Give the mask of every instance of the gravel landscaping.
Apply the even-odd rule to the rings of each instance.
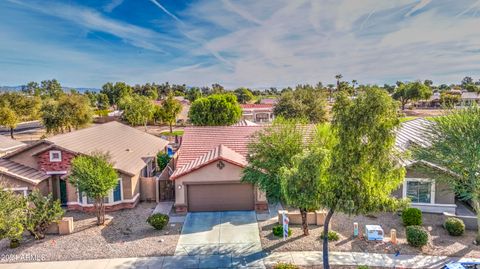
[[[155,207],[156,203],[139,203],[135,209],[129,209],[108,213],[113,219],[109,225],[102,227],[96,226],[96,215],[79,212],[67,212],[66,216],[74,217],[74,233],[66,236],[49,235],[43,240],[35,240],[28,235],[17,249],[9,249],[7,240],[0,241],[0,262],[45,261],[74,260],[85,259],[135,257],[167,255],[173,255],[181,229],[181,224],[169,224],[164,230],[158,231],[153,228],[145,221]]]
[[[421,249],[412,247],[407,244],[405,237],[405,230],[398,215],[390,213],[383,213],[373,216],[354,216],[350,217],[342,214],[335,214],[331,226],[333,230],[339,233],[340,238],[338,241],[330,243],[330,250],[332,251],[384,253],[394,254],[399,250],[401,254],[419,254],[449,256],[480,257],[480,247],[473,244],[475,236],[475,231],[466,231],[464,235],[457,237],[450,236],[442,226],[442,216],[435,214],[423,214],[424,227],[428,228],[430,235],[430,240],[429,244]],[[274,236],[271,229],[277,224],[275,219],[271,219],[263,222],[259,222],[261,241],[263,249],[269,251],[322,251],[322,242],[319,236],[323,230],[322,226],[309,225],[310,235],[306,237],[304,236],[300,225],[291,225],[292,235],[284,242],[282,238]],[[359,222],[360,233],[362,233],[366,224],[378,224],[382,226],[385,232],[388,238],[391,228],[397,229],[398,244],[394,245],[388,242],[371,242],[361,238],[353,238],[353,222]]]

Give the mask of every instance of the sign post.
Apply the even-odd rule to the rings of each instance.
[[[284,211],[282,214],[283,231],[283,240],[285,241],[288,236],[288,231],[289,219],[287,215],[286,215]]]

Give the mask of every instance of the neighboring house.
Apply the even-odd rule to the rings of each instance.
[[[448,174],[448,171],[434,164],[426,162],[413,160],[408,158],[403,158],[402,163],[406,169],[405,181],[398,190],[394,192],[394,196],[401,198],[410,198],[412,202],[412,207],[420,208],[423,212],[436,213],[441,213],[446,212],[456,214],[456,203],[454,190],[447,184],[438,180],[438,176]],[[427,147],[431,144],[428,139],[428,126],[434,123],[421,118],[403,122],[397,132],[396,147],[400,152],[405,153],[410,149],[410,146],[414,144]]]
[[[274,104],[241,104],[242,112],[242,119],[252,121],[256,123],[267,123],[273,121],[274,117],[273,108],[274,108]]]
[[[480,105],[480,93],[474,92],[469,92],[463,91],[461,97],[461,102],[460,107],[464,107],[469,106],[476,104],[476,105]]]
[[[278,99],[274,98],[264,98],[260,100],[260,104],[269,104],[274,105],[278,103]]]
[[[26,144],[22,142],[12,139],[9,137],[2,135],[0,135],[0,157],[1,157],[22,147],[26,146]]]
[[[247,164],[247,146],[254,133],[262,129],[262,126],[216,126],[214,127],[186,127],[183,137],[182,144],[175,158],[174,171],[170,178],[175,184],[175,208],[177,212],[240,210],[268,210],[266,195],[256,187],[249,183],[241,183],[242,170]]]
[[[480,93],[463,91],[459,90],[450,90],[449,93],[451,94],[460,95],[460,102],[455,106],[458,108],[466,107],[475,104],[480,105]],[[427,100],[421,100],[415,103],[415,107],[420,108],[442,108],[441,99],[441,92],[436,92]]]
[[[54,196],[70,209],[79,210],[93,210],[93,201],[84,194],[79,193],[75,187],[68,182],[68,178],[71,166],[71,160],[77,155],[87,155],[97,152],[108,153],[119,176],[119,185],[105,198],[106,210],[114,210],[134,207],[142,196],[146,199],[154,199],[159,194],[153,178],[156,166],[155,158],[157,153],[164,150],[167,145],[168,141],[146,133],[118,122],[115,121],[94,126],[69,133],[58,135],[25,147],[6,155],[0,164],[0,169],[5,168],[12,173],[18,171],[17,179],[23,179],[23,185],[18,181],[13,181],[10,177],[1,180],[8,185],[20,185],[29,189],[38,188],[47,193],[52,192]]]

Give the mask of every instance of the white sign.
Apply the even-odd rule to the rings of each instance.
[[[288,230],[289,220],[288,216],[284,213],[282,213],[282,218],[283,222],[282,220],[283,226],[283,240],[285,241],[288,236]]]

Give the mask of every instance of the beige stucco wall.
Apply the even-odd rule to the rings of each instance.
[[[29,183],[11,176],[0,174],[0,185],[1,187],[10,188],[22,188],[27,187],[29,191],[31,191],[35,189],[38,189],[43,195],[47,195],[49,192],[49,185],[48,187],[49,182],[48,179],[45,180],[36,185],[32,184]]]
[[[223,169],[219,169],[217,165],[219,161],[217,161],[210,164],[176,179],[175,180],[175,204],[186,204],[186,184],[191,183],[210,182],[214,183],[215,182],[240,182],[242,174],[243,168],[233,164],[223,161],[224,165]],[[265,202],[266,198],[264,194],[255,187],[255,196],[257,202]],[[179,190],[179,185],[181,187]]]
[[[435,204],[455,204],[455,195],[453,190],[447,183],[435,181]],[[405,178],[419,178],[436,179],[429,175],[425,174],[418,170],[417,171],[414,166],[413,168],[407,168],[406,174]],[[393,192],[392,195],[398,198],[403,198],[403,184],[401,184],[398,189]]]
[[[41,143],[29,149],[15,155],[9,158],[11,160],[18,163],[31,167],[35,169],[39,169],[37,159],[36,157],[31,155],[43,149],[48,147],[49,145],[45,143]]]
[[[122,179],[123,195],[123,199],[127,200],[132,199],[138,192],[139,191],[135,192],[136,188],[136,182],[138,182],[138,178],[139,176],[137,175],[133,177],[129,175],[122,173],[119,172],[119,175]]]

